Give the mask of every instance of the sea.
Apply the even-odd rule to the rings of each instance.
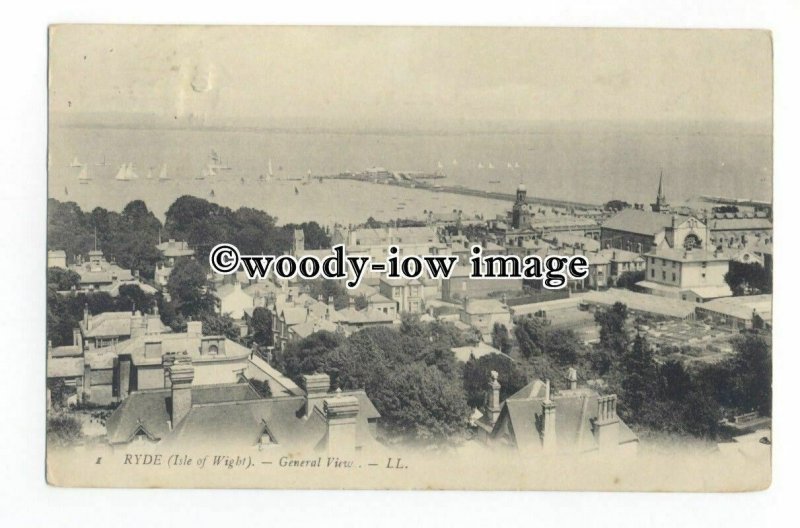
[[[380,166],[392,171],[441,172],[447,176],[439,184],[510,193],[521,183],[525,183],[529,196],[599,204],[615,199],[647,204],[653,201],[661,174],[667,199],[673,204],[701,194],[772,201],[772,135],[747,127],[646,126],[636,125],[547,127],[519,130],[418,131],[410,130],[261,129],[252,127],[183,128],[94,125],[51,125],[49,147],[49,197],[75,202],[86,211],[98,207],[119,211],[133,199],[142,199],[161,220],[170,204],[181,195],[192,195],[234,208],[245,206],[261,209],[278,218],[278,223],[316,221],[324,225],[359,223],[369,219],[423,218],[428,211],[441,212],[462,211],[465,215],[490,217],[508,210],[508,201],[347,180],[308,180],[307,175],[328,175]],[[229,169],[198,180],[214,151]],[[131,164],[139,179],[118,182],[114,177],[122,164]],[[80,185],[74,160],[88,169],[89,183]],[[165,164],[170,180],[158,181],[158,175]],[[270,163],[274,174],[271,181],[259,182],[260,176],[268,176]]]

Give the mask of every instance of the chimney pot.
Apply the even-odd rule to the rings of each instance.
[[[500,393],[501,385],[498,380],[498,372],[493,370],[490,372],[489,393],[489,403],[487,411],[491,424],[493,425],[497,422],[501,410],[500,397]]]
[[[191,386],[194,376],[194,368],[190,357],[185,353],[179,355],[175,355],[173,361],[167,366],[171,388],[171,416],[170,414],[172,428],[176,427],[190,412],[192,405],[192,393]]]
[[[615,394],[598,397],[598,402],[597,417],[594,422],[593,426],[593,430],[598,447],[602,451],[606,451],[610,449],[616,449],[619,445],[619,418],[616,412],[617,395]]]
[[[187,331],[186,333],[192,336],[202,336],[202,321],[189,321],[187,324]]]
[[[302,375],[302,384],[306,392],[306,406],[305,417],[310,416],[313,411],[315,406],[320,405],[330,390],[330,375],[324,374],[320,374]]]
[[[355,452],[357,434],[356,436],[357,419],[359,408],[359,400],[353,396],[342,396],[341,391],[337,390],[336,396],[323,400],[323,410],[327,424],[327,438],[329,454],[344,455],[352,456]]]

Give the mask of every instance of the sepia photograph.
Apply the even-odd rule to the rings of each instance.
[[[46,481],[55,487],[738,492],[765,490],[772,481],[773,175],[773,37],[770,30],[499,27],[138,25],[54,24],[48,30],[46,263],[46,419]]]

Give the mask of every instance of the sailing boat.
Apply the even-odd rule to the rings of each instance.
[[[480,161],[478,164],[478,169],[483,169],[484,167],[482,163]]]
[[[295,194],[298,195],[299,195],[299,191],[297,187],[295,185],[294,190]]]
[[[203,180],[217,175],[216,174],[215,167],[214,167],[210,164],[203,169],[201,175],[195,177],[195,179],[199,180]]]
[[[170,179],[167,175],[167,165],[163,163],[161,171],[158,178],[160,182],[161,181],[169,180]]]
[[[109,164],[106,159],[106,157],[104,154],[102,162],[96,163],[94,164],[97,166],[108,166]]]
[[[212,189],[209,194],[211,198],[214,198],[215,196],[215,191]]]
[[[88,184],[91,179],[88,174],[88,170],[86,166],[87,165],[83,165],[79,174],[78,179],[80,184]]]
[[[493,170],[494,168],[493,164],[490,161],[488,164],[488,169]]]
[[[126,171],[127,179],[132,180],[134,180],[139,179],[139,175],[133,170],[133,163],[128,163]]]
[[[515,162],[514,167],[516,169],[520,168],[519,163],[517,162]]]
[[[271,180],[273,177],[273,170],[272,166],[271,157],[268,161],[268,180]]]
[[[115,177],[115,180],[120,181],[129,181],[130,179],[128,175],[127,169],[127,165],[126,164],[122,164],[120,168]]]
[[[152,169],[150,168],[148,168],[148,173],[147,171],[146,179],[151,180],[153,179]]]
[[[76,155],[76,157],[74,157],[72,163],[71,161],[70,167],[74,168],[78,168],[82,167],[82,163],[81,165]]]
[[[209,167],[215,170],[231,170],[231,167],[224,164],[221,158],[217,152],[212,149],[210,155],[211,163],[209,163]]]

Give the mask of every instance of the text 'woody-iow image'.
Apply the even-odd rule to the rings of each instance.
[[[47,482],[64,487],[133,487],[673,491],[753,491],[770,486],[772,430],[772,41],[766,30],[555,29],[550,28],[59,25],[50,27],[47,251]]]

